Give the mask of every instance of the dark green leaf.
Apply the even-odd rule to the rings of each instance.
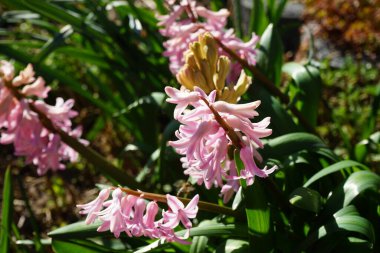
[[[368,220],[362,217],[355,215],[344,215],[342,216],[336,216],[331,220],[311,233],[302,244],[300,248],[307,249],[319,240],[325,237],[335,236],[338,234],[342,234],[352,233],[359,234],[363,236],[373,245],[375,237],[372,225]]]
[[[34,57],[33,62],[38,63],[42,62],[50,54],[59,47],[63,45],[64,45],[66,39],[73,34],[73,30],[71,26],[70,25],[66,25],[60,30],[58,34],[56,34],[54,38],[48,41],[40,50],[39,54],[38,54]]]
[[[297,207],[316,213],[318,213],[321,208],[321,197],[319,193],[318,192],[311,189],[301,187],[296,189],[291,193],[289,201],[291,204]]]
[[[161,92],[154,92],[148,96],[144,96],[128,106],[127,108],[116,114],[113,116],[118,117],[124,115],[133,123],[130,128],[130,130],[134,136],[138,145],[144,145],[144,149],[143,152],[148,155],[154,152],[157,147],[158,143],[158,137],[159,125],[157,124],[158,118],[158,114],[163,103],[164,102],[165,94]]]
[[[271,10],[270,10],[272,14],[271,16],[272,18],[271,22],[275,24],[277,24],[281,17],[285,7],[287,0],[281,0],[279,1],[275,1],[277,2],[276,7]]]
[[[190,253],[200,253],[205,252],[206,247],[207,249],[208,237],[206,236],[196,236],[192,238],[192,243],[190,249]],[[200,227],[206,227],[210,225],[214,225],[215,223],[215,221],[208,220],[204,220],[197,226]]]
[[[266,158],[281,158],[303,150],[316,151],[321,149],[328,150],[326,145],[319,138],[314,135],[306,133],[290,133],[270,140],[265,143],[264,150],[260,151],[262,155]],[[333,153],[330,150],[329,153]]]
[[[54,20],[63,23],[72,25],[75,30],[77,30],[101,40],[105,40],[104,32],[101,28],[91,23],[87,23],[82,19],[77,14],[61,8],[54,4],[45,1],[37,0],[30,0],[26,1],[22,0],[3,0],[3,3],[11,6],[15,6],[21,9],[27,9],[40,14],[40,15]]]
[[[270,243],[271,239],[271,219],[270,210],[266,194],[264,190],[263,185],[260,179],[256,179],[255,184],[248,187],[244,190],[244,199],[246,206],[246,212],[248,227],[248,232],[250,236],[250,245],[254,248],[256,252],[267,252],[271,247]]]
[[[259,51],[258,49],[257,62],[259,69],[277,86],[279,86],[281,79],[281,72],[283,61],[283,48],[281,40],[279,33],[274,25],[270,24],[266,29],[261,37]]]
[[[249,91],[252,95],[252,100],[261,100],[261,105],[258,110],[260,115],[257,120],[263,119],[263,116],[271,115],[271,122],[270,127],[273,131],[272,137],[274,137],[286,134],[293,132],[297,132],[301,129],[296,125],[291,116],[284,108],[277,99],[270,94],[263,86],[260,86],[260,81],[255,79],[255,89],[249,89]]]
[[[11,236],[12,210],[13,212],[13,187],[11,169],[9,166],[6,170],[5,174],[3,191],[2,200],[1,220],[0,235],[0,253],[9,253],[9,248]]]
[[[90,241],[82,240],[69,240],[65,241],[61,240],[57,240],[53,239],[52,243],[52,247],[54,251],[54,252],[59,253],[76,252],[85,253],[103,253],[108,252],[106,253],[117,252],[127,252],[125,251],[115,251],[114,249],[110,249],[96,244]]]
[[[361,194],[367,190],[373,190],[378,193],[380,192],[380,176],[370,171],[359,171],[350,175],[344,184],[339,186],[333,193],[327,201],[326,206],[324,212],[327,214],[331,213],[350,204],[357,196]]]
[[[95,230],[99,227],[101,223],[100,222],[96,222],[92,224],[88,225],[83,221],[79,221],[81,222],[74,223],[57,229],[49,233],[48,232],[48,236],[53,238],[54,239],[65,239],[80,238],[84,238],[93,237],[101,234]]]
[[[297,97],[295,104],[296,106],[312,126],[316,126],[318,110],[321,96],[321,80],[319,70],[315,67],[308,65],[304,66],[297,63],[292,62],[284,65],[282,69],[291,76],[296,86],[295,96]]]
[[[258,35],[262,35],[269,23],[265,11],[263,0],[252,0],[254,1],[250,1],[253,3],[250,16],[250,22],[249,31],[252,32],[256,33]]]
[[[224,242],[216,249],[215,253],[247,253],[252,252],[249,246],[249,242],[242,240],[233,239],[229,239]]]
[[[243,238],[247,237],[247,227],[243,225],[239,224],[229,224],[227,225],[215,222],[214,225],[210,224],[210,226],[190,228],[190,236],[219,236],[225,235],[230,236]],[[167,244],[161,240],[158,240],[146,246],[135,251],[135,253],[142,253],[149,252],[163,246]],[[183,236],[187,231],[183,230],[176,233],[177,236]]]
[[[352,167],[357,167],[362,169],[366,169],[368,168],[364,165],[360,163],[354,161],[348,160],[344,161],[341,161],[334,164],[325,168],[317,173],[308,180],[304,185],[304,187],[308,187],[309,186],[316,181],[328,175],[341,170],[344,169]]]
[[[233,2],[232,6],[233,12],[233,16],[232,14],[233,20],[233,22],[235,30],[236,35],[241,38],[242,36],[242,14],[241,1],[239,0],[232,0]]]

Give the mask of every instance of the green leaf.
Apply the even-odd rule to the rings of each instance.
[[[63,9],[55,4],[52,4],[46,1],[36,0],[27,0],[29,1],[21,0],[3,0],[3,3],[12,6],[22,9],[27,9],[40,14],[40,15],[62,23],[72,25],[74,29],[101,40],[105,40],[104,32],[101,28],[92,23],[88,23],[77,14],[68,10]]]
[[[88,64],[93,64],[99,67],[106,69],[112,69],[112,66],[109,65],[106,58],[90,50],[89,50],[82,48],[77,48],[69,46],[63,46],[65,47],[61,47],[57,48],[55,52],[61,54],[72,57],[87,63]]]
[[[359,238],[353,237],[349,237],[345,240],[342,240],[338,245],[340,252],[351,253],[359,253],[357,252],[364,253],[372,253],[373,251],[373,244],[365,240]]]
[[[281,158],[303,150],[313,151],[317,151],[323,149],[335,156],[332,151],[328,150],[326,145],[316,136],[311,134],[305,133],[290,133],[270,140],[265,143],[264,149],[260,153],[266,158]]]
[[[232,209],[234,210],[238,209],[238,207],[242,204],[244,196],[243,198],[243,196],[242,187],[240,187],[238,191],[235,195],[232,205]]]
[[[74,31],[70,25],[66,25],[60,30],[58,34],[56,34],[54,38],[49,40],[40,50],[39,54],[38,54],[34,57],[33,62],[38,63],[42,62],[46,57],[47,57],[55,50],[59,47],[63,45],[64,45],[66,39],[72,35]]]
[[[275,24],[279,21],[282,15],[282,13],[287,2],[287,0],[269,0],[268,3],[268,11],[270,22],[274,23]]]
[[[320,227],[316,230],[311,232],[310,234],[300,246],[303,249],[307,249],[313,245],[319,240],[326,237],[333,237],[339,234],[345,235],[350,233],[359,234],[363,236],[373,245],[375,238],[374,230],[371,223],[366,219],[362,217],[355,215],[350,215],[344,214],[347,212],[342,212],[340,213],[336,213],[330,221]]]
[[[331,213],[340,208],[348,206],[357,196],[361,194],[367,190],[373,190],[378,193],[380,193],[380,176],[370,171],[359,171],[350,175],[347,180],[332,193],[331,197],[327,200],[325,210],[325,214]]]
[[[90,241],[84,240],[69,240],[65,241],[61,240],[57,240],[53,239],[52,243],[52,247],[54,251],[54,252],[59,253],[76,252],[85,253],[103,253],[108,252],[106,253],[117,252],[126,252],[125,250],[123,251],[118,251],[101,246]]]
[[[16,243],[18,245],[35,245],[35,241],[31,240],[17,240]],[[40,242],[41,245],[51,245],[52,243],[52,242],[51,238],[47,238],[49,239],[41,239]]]
[[[25,22],[26,20],[33,19],[37,19],[41,17],[37,14],[26,10],[12,10],[10,11],[6,11],[2,13],[1,18],[7,21],[8,22],[21,21]]]
[[[208,237],[206,236],[197,236],[192,239],[191,247],[189,252],[192,253],[200,253],[205,252],[205,250],[207,246],[208,241]]]
[[[8,167],[5,172],[3,192],[2,199],[1,219],[0,236],[0,253],[9,253],[9,247],[11,235],[12,211],[13,213],[13,187],[11,169],[12,168]]]
[[[208,237],[206,236],[196,236],[192,238],[192,241],[190,249],[190,253],[200,253],[205,252],[205,250],[207,246],[208,241]],[[209,220],[204,220],[197,226],[200,227],[206,227],[210,225],[214,225],[215,223],[215,221]]]
[[[274,25],[270,24],[266,29],[261,37],[260,41],[260,45],[257,56],[257,63],[260,69],[276,86],[280,86],[281,76],[281,72],[283,61],[283,47],[279,33]]]
[[[269,91],[264,88],[264,86],[260,85],[260,80],[255,80],[255,85],[258,84],[258,86],[255,86],[255,89],[248,89],[252,96],[252,100],[261,100],[261,105],[259,109],[260,114],[256,120],[260,120],[264,118],[263,116],[271,115],[271,122],[270,126],[273,131],[272,137],[280,136],[286,134],[293,132],[297,132],[301,130],[294,122],[292,117],[284,108],[277,99],[270,94]]]
[[[293,205],[299,208],[316,213],[320,212],[321,206],[321,197],[319,193],[318,192],[307,188],[302,187],[295,189],[290,195],[290,197],[289,202]]]
[[[322,87],[320,73],[318,69],[310,65],[303,66],[303,65],[296,63],[292,62],[284,65],[282,70],[290,75],[296,86],[296,90],[294,96],[297,96],[296,106],[312,126],[316,126],[317,122],[318,111],[321,95],[321,91]]]
[[[249,242],[243,240],[229,239],[224,242],[216,249],[215,253],[243,253],[243,252],[247,253],[252,252],[249,246]]]
[[[48,236],[54,239],[65,239],[80,238],[84,238],[93,237],[101,234],[95,230],[101,225],[101,222],[94,222],[93,224],[87,225],[84,221],[80,221],[80,222],[73,223],[57,229],[49,233],[48,232]]]
[[[190,236],[218,236],[227,235],[236,237],[245,238],[247,237],[247,228],[245,225],[237,223],[235,224],[227,224],[219,223],[215,220],[214,224],[209,224],[208,226],[204,227],[195,227],[190,229]],[[186,229],[178,232],[175,235],[182,236],[186,233]]]
[[[232,18],[233,16],[233,22],[235,30],[236,36],[240,38],[242,37],[242,14],[241,1],[239,0],[232,0],[232,5],[233,13]]]
[[[265,11],[264,4],[262,0],[254,0],[252,1],[253,5],[251,11],[249,29],[250,33],[253,32],[257,34],[258,35],[262,35],[269,23]]]
[[[380,138],[380,131],[379,131],[370,135],[368,139],[365,139],[361,141],[357,144],[355,145],[354,152],[356,160],[360,161],[360,162],[364,161],[367,154],[371,152],[371,150],[375,153],[379,150]],[[370,148],[373,147],[372,149]]]
[[[131,104],[125,109],[114,115],[114,117],[118,117],[122,115],[126,116],[133,123],[129,129],[138,143],[145,146],[145,150],[141,150],[146,154],[151,154],[156,149],[158,144],[159,124],[157,124],[158,118],[158,113],[164,101],[166,95],[161,92],[154,92],[147,96],[140,98],[136,101]]]
[[[360,215],[355,206],[351,205],[347,206],[343,208],[336,212],[333,216],[336,217],[340,217],[349,215],[352,216],[356,215],[358,216]]]
[[[349,160],[344,160],[346,161],[341,161],[327,167],[323,169],[311,177],[304,185],[304,187],[308,187],[309,186],[313,183],[326,176],[346,168],[357,167],[363,169],[369,169],[364,165],[355,161]]]
[[[263,187],[264,187],[260,179],[256,179],[255,184],[248,187],[244,190],[244,198],[246,206],[246,212],[248,227],[248,232],[250,236],[250,245],[254,248],[256,252],[268,252],[271,247],[270,243],[271,239],[271,219],[270,210],[267,199],[266,194]]]
[[[62,240],[73,239],[79,239],[94,237],[103,235],[104,236],[112,236],[112,234],[107,232],[100,233],[95,230],[102,224],[99,221],[89,225],[86,225],[84,221],[80,221],[57,229],[49,233],[48,232],[48,236],[54,239]],[[190,236],[206,236],[233,235],[237,237],[247,237],[247,229],[245,225],[239,224],[224,224],[213,221],[213,223],[211,223],[206,227],[197,227],[190,229]],[[187,230],[183,230],[176,233],[179,236],[183,236]]]
[[[214,222],[214,223],[204,227],[196,227],[190,229],[190,236],[209,236],[207,237],[214,236],[223,236],[223,235],[243,238],[247,238],[247,226],[240,224],[228,224],[228,225],[220,223]],[[149,245],[142,247],[135,251],[135,253],[143,253],[152,251],[164,246],[168,243],[161,240],[157,240]],[[183,230],[176,233],[177,236],[182,237],[186,232],[186,230]]]

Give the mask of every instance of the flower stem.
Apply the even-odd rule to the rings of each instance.
[[[231,140],[234,146],[239,149],[242,147],[241,140],[237,133],[234,131],[220,115],[215,109],[205,98],[201,97],[202,101],[204,101],[214,115],[215,119],[224,130],[227,134]]]
[[[216,204],[208,202],[200,201],[199,200],[198,205],[199,209],[205,211],[232,216],[238,218],[244,217],[240,213],[231,209],[231,208],[220,206]],[[167,203],[167,199],[165,195],[139,191],[135,191],[127,188],[120,188],[122,191],[130,195],[132,195],[150,200],[154,200],[163,203]],[[182,203],[187,204],[192,200],[190,199],[181,197],[177,197]],[[116,189],[118,187],[112,187],[112,189]]]

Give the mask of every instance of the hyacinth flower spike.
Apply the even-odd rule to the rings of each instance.
[[[222,9],[216,12],[209,10],[202,6],[197,6],[196,0],[181,0],[178,4],[173,6],[170,14],[162,16],[158,16],[159,21],[158,25],[161,26],[160,33],[169,39],[164,44],[165,49],[164,56],[168,57],[170,62],[170,69],[174,75],[185,65],[186,53],[188,49],[187,45],[197,40],[199,36],[207,32],[211,33],[214,37],[221,41],[224,45],[234,52],[240,57],[252,65],[256,65],[256,45],[258,41],[258,36],[253,33],[250,41],[244,42],[236,36],[233,29],[226,29],[227,22],[230,12],[226,9]],[[235,82],[239,76],[242,69],[240,63],[234,62],[231,67],[231,71],[227,77],[229,82]],[[219,54],[227,55],[228,54],[219,48]],[[197,85],[201,85],[199,82]]]
[[[15,77],[13,65],[6,61],[0,61],[0,125],[1,131],[0,144],[14,144],[15,156],[24,156],[27,164],[33,164],[37,166],[37,174],[42,175],[51,170],[60,170],[65,169],[65,161],[75,162],[78,158],[77,152],[61,141],[60,135],[47,129],[41,121],[40,116],[36,111],[37,110],[44,115],[53,128],[57,128],[72,137],[79,140],[82,144],[87,145],[87,141],[80,139],[82,131],[80,126],[72,130],[71,119],[77,115],[77,112],[72,109],[74,105],[74,100],[70,99],[66,101],[62,98],[57,98],[55,105],[47,105],[43,99],[47,98],[50,88],[45,86],[45,81],[40,77],[35,78],[35,73],[31,64],[30,64]]]
[[[167,203],[169,208],[167,211],[163,210],[163,217],[159,220],[155,220],[159,210],[156,200],[146,203],[145,194],[127,189],[121,188],[114,188],[112,194],[112,200],[107,200],[110,193],[111,189],[102,190],[96,199],[86,204],[76,206],[81,209],[80,214],[87,214],[86,224],[92,223],[98,219],[101,223],[97,230],[98,232],[109,231],[117,238],[124,232],[129,236],[139,237],[143,236],[162,239],[168,241],[174,241],[182,243],[189,243],[184,240],[188,238],[189,232],[187,231],[184,237],[179,237],[175,235],[174,230],[181,223],[187,230],[193,226],[190,219],[194,219],[197,215],[198,209],[199,196],[197,195],[185,206],[177,197],[168,195],[157,198],[157,194],[152,194],[146,193],[146,195],[155,198],[159,201]]]

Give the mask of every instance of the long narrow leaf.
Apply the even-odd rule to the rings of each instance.
[[[287,134],[268,141],[265,145],[261,153],[264,157],[273,158],[279,158],[301,151],[301,150],[316,151],[321,149],[328,150],[326,145],[316,136],[311,134],[305,133],[290,133],[292,134]]]
[[[270,23],[266,29],[263,34],[260,40],[260,45],[257,57],[257,63],[261,71],[277,86],[279,86],[281,79],[281,72],[283,61],[283,47],[282,43],[277,27]]]
[[[340,186],[336,189],[328,200],[326,204],[325,211],[324,211],[326,215],[333,212],[338,209],[344,207],[348,205],[359,195],[363,193],[367,190],[371,189],[378,193],[380,192],[380,176],[370,171],[359,171],[350,175],[344,184]]]
[[[76,14],[67,10],[65,10],[56,5],[47,2],[43,0],[3,0],[3,4],[4,3],[11,6],[15,6],[22,9],[27,9],[35,12],[41,14],[41,15],[59,22],[72,25],[75,29],[91,36],[93,36],[101,40],[105,40],[104,32],[101,28],[93,24],[86,23],[85,20],[83,20]]]
[[[8,253],[9,249],[11,234],[12,213],[13,207],[13,189],[11,169],[12,168],[8,167],[5,173],[3,192],[2,201],[2,209],[0,233],[0,253]]]
[[[251,249],[253,249],[257,252],[268,252],[271,247],[269,243],[271,240],[271,233],[272,231],[270,209],[268,204],[268,200],[261,181],[256,178],[255,184],[249,187],[244,190],[244,198],[246,206],[245,210],[246,212],[248,228],[248,232],[250,236],[250,243]]]
[[[264,6],[263,0],[253,0],[252,2],[253,4],[251,12],[249,30],[250,32],[254,32],[259,35],[263,35],[262,34],[269,23],[268,20]]]
[[[59,253],[74,252],[87,253],[105,253],[122,252],[126,252],[125,250],[121,251],[117,251],[103,246],[98,245],[90,241],[82,240],[69,240],[65,241],[57,240],[53,240],[52,243],[52,247],[54,251],[54,252]]]
[[[297,97],[295,105],[309,122],[313,126],[315,127],[317,122],[317,117],[321,94],[322,82],[320,76],[319,70],[315,67],[311,66],[304,66],[300,64],[296,63],[288,63],[283,66],[282,70],[290,75],[296,85],[295,90],[296,88],[295,94]]]
[[[356,233],[366,237],[368,241],[372,244],[374,243],[375,237],[374,231],[371,223],[366,219],[362,217],[354,215],[345,215],[336,217],[329,222],[319,228],[308,236],[308,237],[302,244],[301,248],[306,249],[308,248],[316,242],[321,239],[328,236],[333,236],[339,233]]]
[[[364,165],[355,161],[349,160],[345,160],[347,161],[341,161],[325,168],[317,173],[308,180],[304,185],[304,187],[308,187],[309,186],[313,183],[326,176],[346,168],[357,167],[362,169],[366,169],[368,168]]]
[[[236,237],[241,238],[247,238],[247,232],[246,234],[247,229],[244,225],[236,224],[231,224],[227,225],[219,223],[220,224],[211,225],[204,227],[198,227],[190,229],[190,236],[220,236],[224,235]],[[149,245],[139,249],[134,253],[142,253],[149,252],[167,244],[161,240],[157,240]],[[176,233],[177,236],[183,236],[187,231],[183,230]]]
[[[59,47],[63,45],[64,45],[66,39],[73,34],[73,30],[71,26],[69,25],[65,25],[55,37],[47,42],[41,49],[39,53],[34,57],[33,62],[38,63],[42,62],[50,54]]]

